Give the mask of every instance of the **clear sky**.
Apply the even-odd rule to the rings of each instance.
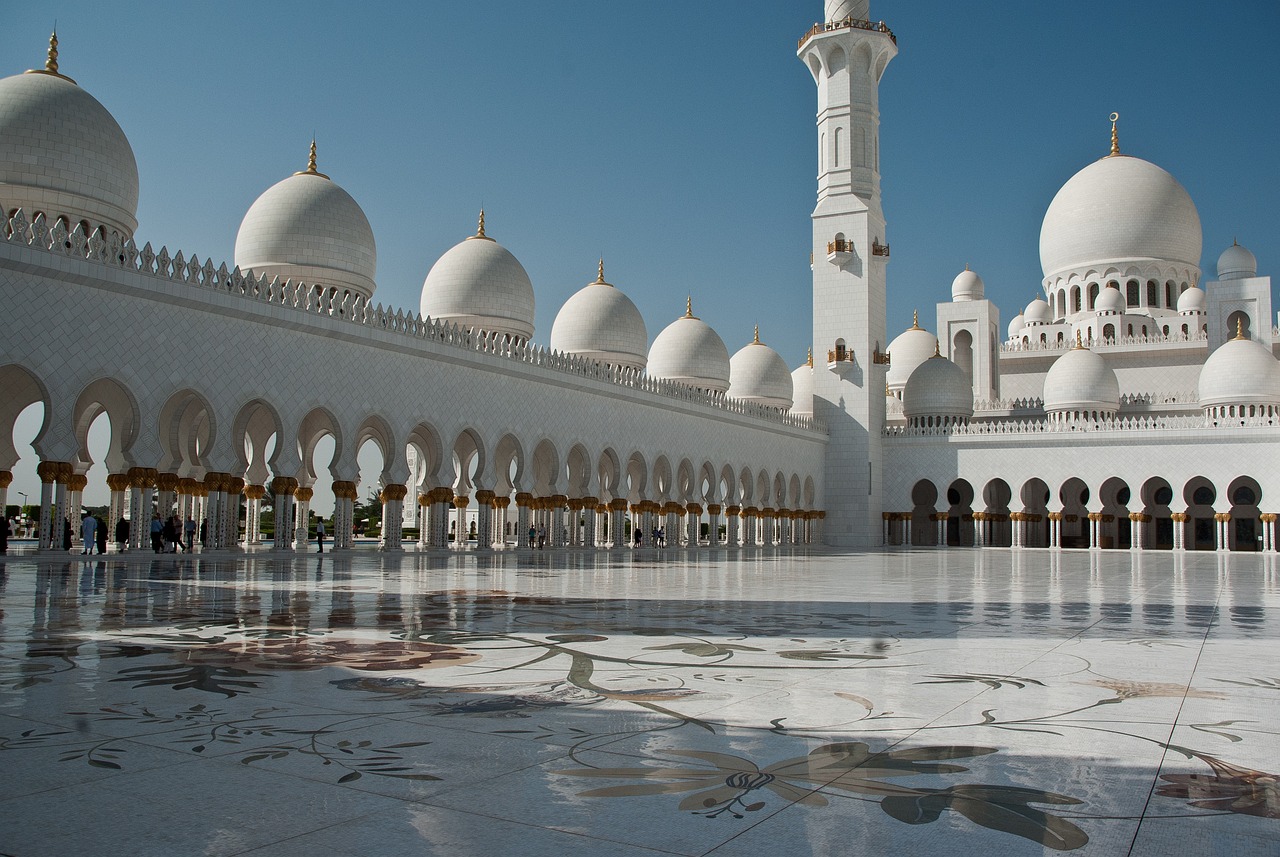
[[[593,277],[603,255],[607,279],[629,294],[645,317],[650,339],[683,312],[686,294],[733,351],[750,341],[754,323],[792,367],[803,362],[810,337],[809,215],[815,202],[815,85],[795,54],[797,39],[823,14],[820,0],[738,2],[377,2],[53,3],[8,5],[0,35],[0,76],[42,65],[49,29],[57,18],[63,70],[110,109],[132,142],[141,176],[138,240],[231,263],[238,224],[255,197],[304,165],[312,134],[318,139],[320,169],[349,191],[367,213],[378,243],[377,301],[416,311],[423,277],[442,252],[474,231],[478,208],[487,210],[487,232],[519,257],[534,283],[537,301],[535,341],[546,344],[559,305]],[[1039,227],[1048,202],[1071,175],[1108,151],[1110,111],[1119,111],[1121,149],[1166,168],[1186,186],[1203,220],[1206,280],[1234,236],[1256,253],[1262,274],[1280,273],[1280,160],[1277,156],[1280,4],[1269,2],[953,2],[941,0],[873,0],[871,13],[896,31],[900,51],[881,82],[881,165],[889,244],[889,336],[908,326],[915,307],[928,327],[955,274],[968,264],[982,275],[1005,323],[1040,291]]]

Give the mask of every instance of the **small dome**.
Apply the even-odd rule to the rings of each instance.
[[[1124,314],[1127,308],[1125,298],[1118,288],[1109,286],[1101,290],[1094,303],[1094,308],[1097,313],[1111,313]]]
[[[552,349],[580,356],[606,364],[641,370],[645,368],[648,337],[643,318],[634,304],[625,294],[604,280],[603,265],[601,260],[598,279],[578,291],[567,300],[557,315],[551,332],[550,343]]]
[[[1177,301],[1177,309],[1179,313],[1202,312],[1205,310],[1206,300],[1206,296],[1204,291],[1198,287],[1192,286],[1182,292]]]
[[[1217,263],[1218,280],[1228,280],[1248,278],[1257,276],[1257,263],[1256,258],[1252,252],[1237,243],[1233,243],[1220,256]]]
[[[1117,376],[1101,356],[1086,348],[1078,346],[1057,358],[1046,374],[1044,382],[1043,397],[1045,411],[1050,414],[1057,411],[1096,410],[1112,414],[1118,409],[1120,394]]]
[[[130,238],[136,230],[139,180],[135,156],[122,128],[101,104],[72,80],[57,73],[56,35],[51,41],[47,68],[0,79],[0,199],[5,217],[20,206],[29,220],[42,211],[51,226],[57,218],[65,215],[72,227],[82,220],[88,221],[91,229],[101,226]]]
[[[1195,206],[1184,188],[1168,172],[1145,160],[1118,154],[1105,157],[1086,166],[1065,183],[1052,200],[1043,219],[1040,240],[1040,255],[1045,278],[1082,268],[1152,259],[1197,267],[1202,249],[1201,225]]]
[[[984,298],[984,282],[977,273],[972,271],[967,267],[952,282],[952,301],[963,301],[980,300]]]
[[[1020,335],[1025,325],[1025,316],[1020,312],[1011,320],[1007,329],[1008,337],[1010,340],[1015,339]]]
[[[793,401],[793,387],[791,373],[787,370],[785,362],[776,351],[760,342],[757,327],[755,339],[732,356],[730,360],[730,383],[727,395],[732,398],[786,410],[791,408]]]
[[[371,227],[362,209],[348,193],[325,175],[316,171],[314,141],[308,168],[275,184],[258,197],[244,216],[237,235],[234,256],[236,265],[255,274],[322,285],[339,290],[350,290],[369,299],[375,290],[376,246]]]
[[[457,244],[440,257],[430,270],[424,282],[420,304],[422,315],[471,329],[506,335],[524,342],[533,336],[535,307],[533,286],[524,268],[510,252],[484,233],[484,216],[482,211],[477,234]]]
[[[693,315],[690,302],[685,315],[664,328],[655,339],[648,353],[647,373],[651,377],[669,380],[717,393],[726,393],[730,384],[730,361],[727,349],[718,334],[704,322]]]
[[[1280,366],[1267,347],[1256,341],[1246,338],[1236,338],[1226,342],[1213,352],[1202,367],[1199,377],[1198,388],[1200,405],[1206,409],[1226,405],[1280,405]]]
[[[895,338],[889,345],[890,362],[885,381],[891,388],[900,389],[904,386],[915,368],[930,358],[936,351],[938,344],[937,338],[933,333],[918,327],[918,313],[913,320],[913,326]]]
[[[1042,323],[1046,324],[1052,322],[1052,311],[1048,303],[1041,298],[1037,298],[1029,303],[1022,313],[1024,320],[1024,324]]]
[[[824,8],[827,21],[839,21],[849,17],[859,20],[869,20],[869,0],[825,0]]]
[[[936,353],[915,369],[908,380],[902,399],[904,415],[909,419],[920,417],[959,417],[970,418],[973,414],[973,396],[970,378],[958,365]]]
[[[801,416],[812,416],[814,412],[813,405],[814,370],[812,362],[812,356],[810,355],[809,361],[796,369],[791,373],[793,402],[790,410],[791,414]]]

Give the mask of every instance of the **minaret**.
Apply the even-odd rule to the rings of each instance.
[[[890,254],[880,200],[878,84],[885,68],[897,52],[896,38],[883,23],[870,21],[869,0],[825,0],[825,21],[815,25],[799,43],[798,55],[812,73],[818,90],[817,129],[818,142],[817,205],[812,215],[813,345],[830,359],[814,373],[814,415],[826,423],[829,439],[824,479],[825,539],[829,544],[867,548],[880,544],[882,466],[881,441],[885,412],[886,291],[885,265]]]

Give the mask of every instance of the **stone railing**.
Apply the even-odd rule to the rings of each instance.
[[[1033,398],[1019,398],[984,400],[977,400],[974,404],[974,412],[991,411],[1043,410],[1043,399],[1035,397]]]
[[[825,426],[812,418],[699,390],[676,382],[653,378],[637,370],[611,366],[528,343],[514,343],[505,335],[465,330],[454,324],[368,302],[364,297],[346,292],[341,297],[312,283],[259,276],[222,263],[215,267],[208,257],[202,263],[195,254],[171,253],[164,246],[156,253],[148,241],[140,250],[133,241],[97,228],[87,236],[79,223],[69,233],[61,218],[50,227],[41,213],[29,221],[19,208],[7,222],[0,221],[0,237],[5,241],[147,275],[159,279],[281,307],[415,339],[429,341],[594,380],[802,430],[825,432]]]
[[[841,20],[829,22],[818,22],[798,40],[798,51],[811,38],[820,33],[844,29],[858,29],[886,34],[896,46],[896,37],[883,21],[875,22],[848,17]]]
[[[1280,427],[1280,418],[1272,417],[1231,418],[1213,421],[1200,414],[1195,415],[1153,416],[1138,415],[1070,424],[1052,423],[1044,419],[994,420],[969,423],[961,426],[943,427],[922,427],[896,426],[886,427],[883,434],[887,437],[930,436],[968,437],[973,436],[1046,434],[1061,435],[1104,432],[1140,432],[1181,431],[1190,429],[1275,428]]]
[[[1161,334],[1124,336],[1108,339],[1086,340],[1084,344],[1093,350],[1098,351],[1136,346],[1190,343],[1207,343],[1207,334],[1201,331],[1189,334],[1172,333],[1167,336]],[[1063,341],[1049,340],[1043,343],[1034,338],[1025,343],[1017,338],[1005,342],[1000,345],[1000,352],[1004,354],[1034,352],[1057,352],[1071,350],[1076,344],[1074,336],[1064,336]]]

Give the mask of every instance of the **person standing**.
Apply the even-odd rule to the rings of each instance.
[[[326,531],[323,517],[318,515],[317,517],[316,532],[316,537],[319,553],[323,553],[323,547],[324,539],[326,535]]]
[[[125,552],[129,539],[130,523],[127,518],[121,516],[118,520],[115,529],[114,537],[117,545],[117,552],[121,553]]]
[[[96,518],[86,513],[82,520],[81,528],[82,544],[82,555],[92,555],[96,541],[96,529],[97,523]]]
[[[193,553],[196,526],[193,518],[189,515],[185,521],[183,528],[185,539],[185,546],[186,552]]]
[[[0,555],[7,554],[8,542],[11,532],[10,524],[7,516],[0,515]]]
[[[63,551],[69,551],[72,545],[72,526],[68,517],[64,517],[63,526]]]
[[[164,525],[160,518],[159,513],[155,512],[150,524],[150,535],[153,551],[157,554],[161,553],[163,545],[163,535]]]
[[[178,547],[178,534],[175,516],[169,516],[164,519],[162,526],[162,543],[163,551],[167,553],[172,552],[176,552]]]
[[[108,536],[106,523],[98,519],[96,522],[97,546],[99,555],[105,555],[107,551],[107,546]]]

